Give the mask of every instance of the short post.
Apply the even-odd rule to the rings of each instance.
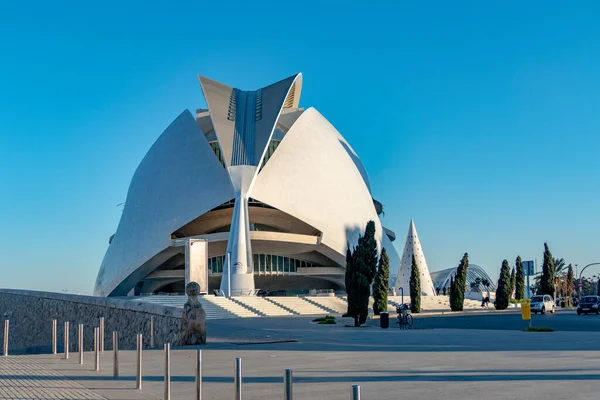
[[[84,335],[84,325],[79,323],[78,328],[78,340],[79,360],[79,364],[83,364],[84,348],[84,341],[83,343]]]
[[[99,326],[94,328],[94,333],[95,361],[95,371],[100,371],[100,330]]]
[[[242,362],[241,358],[236,358],[235,361],[235,373],[234,380],[235,390],[235,394],[234,399],[237,400],[242,400]]]
[[[99,339],[100,348],[100,352],[104,352],[104,317],[100,317],[99,320],[99,333],[100,341]]]
[[[52,354],[56,355],[57,353],[57,321],[58,320],[54,319],[52,321]]]
[[[4,333],[3,350],[3,354],[4,356],[8,356],[9,336],[9,321],[7,318],[4,322]]]
[[[154,321],[153,316],[150,316],[150,348],[154,348]]]
[[[170,400],[171,388],[171,354],[170,343],[164,344],[165,361],[164,368],[165,366],[164,385],[164,400]]]
[[[293,400],[293,377],[292,370],[290,369],[285,369],[284,378],[284,400]]]
[[[201,350],[197,350],[196,355],[196,374],[195,378],[196,384],[196,400],[202,400],[202,352]]]
[[[113,331],[112,335],[113,345],[113,377],[118,379],[119,375],[119,368],[118,337],[118,333],[117,331]]]
[[[360,400],[361,395],[360,394],[360,385],[353,385],[352,388],[352,400]]]
[[[136,389],[141,389],[142,387],[142,334],[137,334],[136,339],[137,360],[136,373]]]
[[[69,321],[65,321],[64,326],[64,359],[68,359],[69,357]]]

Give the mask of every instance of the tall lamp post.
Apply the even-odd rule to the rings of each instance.
[[[582,269],[579,274],[579,284],[582,285],[582,275],[586,268],[587,268],[590,266],[596,265],[600,265],[600,263],[596,262],[597,263],[591,263],[582,268]],[[579,289],[579,298],[581,298],[583,289],[582,286]]]

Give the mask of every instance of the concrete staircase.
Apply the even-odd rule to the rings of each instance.
[[[331,313],[337,313],[341,314],[346,313],[348,305],[346,301],[334,296],[308,296],[304,299],[322,308],[327,309]]]
[[[256,317],[260,316],[259,314],[233,300],[226,297],[220,296],[203,296],[202,299],[224,309],[233,314],[237,317]],[[202,303],[202,304],[204,308],[204,303]]]
[[[269,300],[272,302],[282,306],[295,312],[299,315],[322,315],[330,312],[326,309],[307,301],[301,297],[275,297],[269,297]]]
[[[198,299],[202,306],[206,314],[206,319],[223,319],[241,317],[256,317],[260,315],[225,297],[219,297],[208,295],[206,296],[199,296]],[[135,301],[139,301],[173,307],[182,308],[187,300],[187,296],[152,295],[148,296],[132,297],[131,300]]]
[[[287,316],[294,315],[293,313],[285,309],[279,305],[266,299],[262,297],[234,297],[233,300],[264,316]]]

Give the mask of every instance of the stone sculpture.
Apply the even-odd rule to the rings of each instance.
[[[194,282],[191,282],[186,285],[186,294],[188,295],[188,299],[184,306],[181,327],[181,345],[189,345],[206,344],[206,327],[205,312],[198,300],[198,296],[200,293],[200,287],[198,283]]]

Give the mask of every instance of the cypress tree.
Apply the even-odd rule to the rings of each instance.
[[[375,278],[373,286],[373,292],[374,302],[373,306],[374,314],[378,315],[382,312],[387,312],[387,306],[388,285],[389,279],[389,260],[385,248],[382,248],[378,269]]]
[[[376,230],[374,221],[368,221],[365,231],[365,234],[363,238],[363,246],[365,250],[363,257],[365,262],[365,275],[370,284],[372,283],[377,272],[378,259],[377,242],[375,238],[375,232]]]
[[[574,277],[573,268],[571,264],[569,264],[568,269],[566,281],[566,290],[567,288],[565,295],[566,306],[571,306],[572,304],[572,297],[575,286],[575,282]]]
[[[516,260],[515,268],[516,268],[515,292],[515,299],[520,300],[524,299],[525,278],[522,263],[521,257],[519,255]]]
[[[354,271],[353,258],[353,252],[348,242],[347,246],[346,259],[345,281],[348,307],[346,316],[352,316],[356,315],[355,310],[355,302],[353,296],[352,290],[354,285],[352,279]]]
[[[347,251],[346,257],[346,261],[350,268],[346,279],[347,283],[348,303],[348,316],[355,317],[355,325],[362,324],[366,321],[368,313],[368,304],[371,291],[371,285],[377,271],[377,243],[375,237],[375,225],[373,221],[369,221],[366,227],[364,236],[359,237],[358,246],[352,251]]]
[[[509,298],[511,298],[514,294],[516,283],[516,278],[515,269],[514,266],[510,275],[510,289]]]
[[[542,269],[541,286],[541,294],[545,294],[550,295],[554,298],[555,288],[555,279],[554,263],[552,255],[550,251],[547,243],[544,243],[544,252]]]
[[[464,304],[464,294],[466,286],[466,280],[468,265],[468,253],[465,253],[457,269],[454,281],[451,280],[450,300],[450,304],[452,311],[462,311]]]
[[[416,313],[420,313],[421,309],[421,291],[420,276],[420,272],[413,253],[412,259],[411,274],[409,284],[410,288],[411,308],[411,312]]]
[[[509,303],[510,293],[510,267],[508,261],[504,260],[502,263],[496,294],[495,306],[497,310],[503,310],[507,308]]]

